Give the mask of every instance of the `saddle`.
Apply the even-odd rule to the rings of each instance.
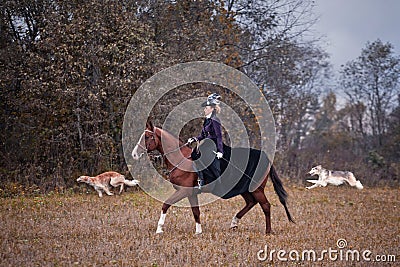
[[[196,167],[196,171],[198,174],[200,179],[202,179],[205,185],[211,183],[216,180],[220,177],[221,169],[221,164],[217,163],[215,154],[216,152],[216,147],[213,141],[209,139],[204,139],[200,142],[196,142],[192,149],[191,157]],[[224,150],[229,147],[224,145]]]
[[[208,139],[204,139],[192,149],[192,159],[196,165],[206,167],[202,172],[203,177],[207,185],[216,181],[211,192],[211,193],[225,199],[230,198],[248,191],[252,192],[259,187],[261,183],[265,178],[270,162],[265,152],[257,149],[240,147],[236,148],[232,148],[224,144],[223,148],[224,152],[223,158],[219,160],[220,164],[220,176],[216,177],[213,173],[213,166],[212,162],[216,159],[215,155],[216,147],[212,140],[204,141]]]

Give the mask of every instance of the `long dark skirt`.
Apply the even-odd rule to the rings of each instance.
[[[201,170],[205,183],[211,193],[225,199],[233,197],[248,191],[254,191],[263,180],[267,170],[270,166],[266,153],[257,149],[247,148],[234,148],[224,145],[224,153],[222,159],[216,159],[214,151],[215,145],[205,142],[206,145],[200,146],[198,150],[195,149],[192,153],[192,158],[198,170]]]

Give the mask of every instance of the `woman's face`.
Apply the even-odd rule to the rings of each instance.
[[[207,115],[211,114],[214,109],[214,108],[210,106],[206,106],[204,109],[204,116],[209,116]]]

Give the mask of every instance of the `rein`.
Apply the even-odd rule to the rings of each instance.
[[[166,152],[162,155],[165,157],[167,155],[179,150],[184,147],[188,145],[188,143],[186,143],[181,146],[177,147],[177,148],[172,150],[168,152]]]
[[[184,161],[190,159],[191,157],[191,155],[187,156],[189,157],[183,157],[183,159],[175,166],[170,170],[167,171],[167,174],[168,178],[169,178],[173,171],[177,169],[180,165],[184,163]],[[163,159],[168,155],[175,152],[188,145],[188,143],[186,143],[168,152],[166,152],[163,154],[162,155]]]
[[[146,153],[148,152],[148,148],[147,147],[145,142],[145,146],[141,145],[141,142],[144,135],[142,135],[142,136],[136,145],[143,149]],[[146,132],[150,132],[154,134],[156,133],[146,129],[144,132],[144,133]],[[141,155],[143,154],[142,152]]]
[[[169,178],[172,172],[176,169],[182,164],[183,164],[184,161],[190,159],[191,157],[191,155],[187,156],[189,157],[183,157],[183,159],[175,166],[170,170],[169,170],[167,174],[168,178]],[[166,155],[170,154],[179,150],[183,147],[184,147],[188,145],[188,143],[187,143],[183,144],[183,145],[176,148],[170,151],[163,154],[163,160],[166,156]]]
[[[168,176],[169,177],[173,171],[179,167],[184,161],[191,158],[191,155],[188,155],[190,156],[186,158],[185,156],[176,166],[175,166],[170,170],[169,170],[167,174]],[[165,155],[162,156],[165,157]]]
[[[170,170],[166,170],[169,172],[167,174],[169,179],[172,172],[177,169],[180,165],[184,163],[184,161],[190,159],[191,157],[191,155],[187,156],[189,157],[183,157],[183,159],[175,166]],[[186,146],[190,143],[187,142],[182,145],[170,151],[166,152],[163,154],[162,155],[163,161],[166,156],[177,151]],[[141,140],[139,140],[139,142],[137,144],[139,147],[143,149],[146,153],[148,152],[148,148],[145,142],[145,146],[144,146],[140,144]],[[153,132],[147,129],[146,128],[145,132],[149,132],[153,134],[154,135],[156,135],[155,130],[155,128]]]

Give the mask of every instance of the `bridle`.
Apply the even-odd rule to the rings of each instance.
[[[141,139],[138,141],[137,146],[144,150],[145,151],[141,154],[149,152],[148,151],[148,146],[146,145],[146,141],[144,141],[145,145],[144,147],[141,143],[143,136],[146,138],[145,135],[146,132],[149,132],[153,134],[152,137],[153,141],[155,138],[154,139],[155,131],[151,131],[147,129],[146,129],[143,134]]]
[[[187,142],[182,145],[170,151],[166,152],[163,154],[162,155],[163,160],[168,155],[175,152],[188,145],[189,143]],[[170,176],[172,172],[178,168],[181,164],[183,164],[186,159],[190,159],[191,157],[191,155],[188,156],[190,157],[183,157],[183,159],[170,170],[168,172],[168,176]],[[144,141],[145,143],[145,145],[140,144],[142,140],[142,137],[137,144],[137,146],[144,150],[144,151],[141,155],[144,153],[147,153],[149,149],[148,145],[146,145],[146,140]],[[155,140],[154,135],[156,135],[155,130],[157,128],[154,128],[154,131],[153,131],[146,129],[145,130],[143,134],[143,135],[146,139],[145,133],[148,132],[152,133],[151,139]]]

